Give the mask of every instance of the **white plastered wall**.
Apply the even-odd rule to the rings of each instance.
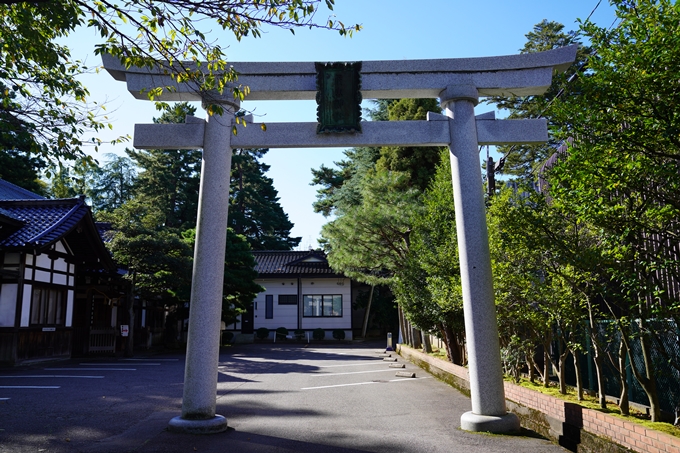
[[[2,284],[0,291],[0,327],[14,327],[15,323],[16,308],[17,304],[18,284],[14,283]]]
[[[258,294],[254,302],[256,307],[254,311],[254,329],[265,327],[271,329],[275,329],[279,327],[284,327],[290,330],[298,329],[298,305],[278,305],[278,295],[297,295],[297,279],[285,278],[287,279],[268,279],[256,280],[256,282],[266,289],[265,291]],[[273,296],[273,319],[266,319],[266,298],[267,294]]]

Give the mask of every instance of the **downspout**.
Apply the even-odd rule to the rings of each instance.
[[[371,285],[371,288],[368,302],[364,317],[361,337],[365,339],[366,337],[367,328],[369,320],[371,307],[373,298],[374,290],[375,285]]]
[[[301,291],[301,278],[299,275],[297,278],[297,293],[298,305],[297,328],[298,330],[302,329],[301,325],[302,317],[302,312],[303,306],[302,308]]]

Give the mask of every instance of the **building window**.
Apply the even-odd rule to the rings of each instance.
[[[53,289],[34,285],[32,294],[31,313],[30,323],[34,325],[65,325],[66,302],[65,291],[60,289]]]
[[[342,295],[303,295],[303,302],[304,308],[303,317],[342,317]]]
[[[265,310],[265,319],[273,319],[273,295],[266,295],[265,298],[266,305]]]
[[[283,295],[283,294],[278,296],[278,304],[281,305],[297,305],[298,301],[298,297],[296,294],[292,295]]]

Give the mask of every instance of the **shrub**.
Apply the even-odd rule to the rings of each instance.
[[[303,340],[305,337],[305,331],[301,329],[295,329],[293,333],[294,338],[298,340]]]
[[[313,331],[313,339],[318,340],[323,340],[325,337],[325,332],[323,329],[319,328],[318,328]]]
[[[269,329],[264,327],[263,327],[256,329],[256,337],[261,340],[266,339],[269,335]]]
[[[223,344],[231,344],[231,342],[234,337],[234,333],[230,331],[224,331],[222,334],[222,340]]]
[[[277,339],[284,339],[285,341],[287,334],[288,336],[288,329],[284,327],[280,327],[276,329],[276,335]]]
[[[345,338],[345,332],[344,330],[336,329],[337,330],[333,330],[332,334],[334,339],[340,340],[344,340]]]

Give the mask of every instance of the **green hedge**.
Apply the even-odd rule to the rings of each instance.
[[[285,340],[288,333],[289,333],[287,328],[283,327],[280,327],[276,329],[276,335],[277,339],[280,339]]]
[[[313,339],[318,340],[323,340],[325,337],[325,332],[323,329],[319,328],[318,328],[313,331]]]
[[[224,331],[222,334],[222,343],[226,345],[226,344],[230,344],[234,337],[234,333],[230,331]]]
[[[268,338],[269,334],[269,329],[264,327],[260,327],[262,328],[258,328],[255,333],[257,338],[261,340]]]
[[[306,334],[305,330],[300,329],[296,329],[293,333],[294,338],[298,340],[302,340],[305,338],[305,334]]]

